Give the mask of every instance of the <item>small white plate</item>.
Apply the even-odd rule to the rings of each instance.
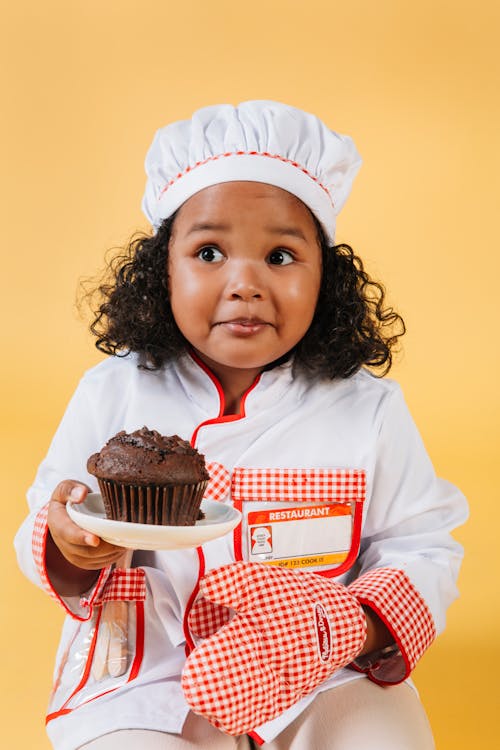
[[[154,550],[172,550],[196,547],[204,543],[225,535],[234,529],[241,521],[241,513],[232,507],[212,500],[203,500],[200,507],[206,517],[192,526],[172,526],[132,523],[116,521],[106,518],[102,498],[99,493],[90,493],[82,503],[75,504],[68,502],[66,507],[69,515],[76,524],[88,531],[115,545],[131,549]]]

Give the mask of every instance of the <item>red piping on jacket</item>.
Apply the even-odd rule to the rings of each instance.
[[[186,642],[185,652],[187,657],[195,647],[195,643],[192,639],[188,623],[188,617],[198,593],[201,579],[205,573],[205,559],[201,546],[196,549],[198,556],[198,573],[197,580],[187,603],[183,621],[183,630]]]
[[[319,575],[328,578],[338,577],[349,570],[351,568],[358,556],[361,538],[362,516],[364,500],[356,500],[355,504],[352,536],[350,549],[347,558],[338,567],[328,571],[315,571]]]
[[[224,415],[225,407],[225,398],[222,385],[215,375],[208,367],[194,352],[190,351],[190,355],[195,362],[208,376],[216,388],[219,398],[219,412],[217,417],[202,422],[195,428],[190,441],[191,445],[195,447],[199,431],[204,426],[219,424],[240,420],[246,416],[245,407],[246,399],[249,394],[257,385],[261,377],[260,373],[251,385],[242,395],[238,414]],[[187,604],[183,622],[183,629],[186,641],[186,657],[194,649],[195,645],[190,633],[188,623],[188,617],[199,590],[200,582],[205,573],[205,559],[201,545],[197,550],[199,565],[198,575],[196,583]],[[237,560],[237,549],[241,557],[241,524],[239,524],[233,533],[235,555]]]
[[[208,376],[216,388],[219,396],[220,405],[218,416],[200,423],[196,428],[191,438],[191,446],[195,446],[199,430],[203,427],[208,425],[236,421],[246,417],[245,408],[245,404],[247,396],[256,386],[260,379],[260,373],[248,389],[244,393],[241,398],[240,405],[240,409],[238,414],[224,415],[225,409],[225,396],[221,384],[212,371],[208,367],[194,352],[190,352],[190,355],[196,363]]]
[[[251,731],[246,734],[255,742],[260,746],[264,744],[264,739],[259,736],[255,731]]]

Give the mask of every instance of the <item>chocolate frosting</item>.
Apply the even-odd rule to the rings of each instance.
[[[90,456],[87,463],[87,470],[96,477],[122,483],[142,485],[166,485],[193,484],[210,479],[205,467],[204,457],[186,441],[177,436],[162,436],[159,432],[144,427],[132,433],[120,432],[108,441],[101,451]]]

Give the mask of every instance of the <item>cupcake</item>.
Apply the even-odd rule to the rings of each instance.
[[[87,470],[97,478],[104,503],[106,517],[114,520],[148,524],[185,526],[193,525],[203,515],[200,510],[201,501],[209,479],[203,456],[186,441],[177,436],[163,436],[158,432],[145,427],[132,433],[120,432],[109,440],[103,448],[88,459]]]

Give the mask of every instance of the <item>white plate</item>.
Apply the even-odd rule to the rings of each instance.
[[[241,513],[232,507],[215,501],[203,500],[200,506],[206,517],[192,526],[166,526],[115,521],[106,518],[102,498],[99,493],[90,493],[83,502],[76,504],[67,502],[67,511],[74,522],[82,528],[113,544],[130,549],[155,550],[171,550],[196,547],[206,542],[225,535],[234,529],[241,521]]]

